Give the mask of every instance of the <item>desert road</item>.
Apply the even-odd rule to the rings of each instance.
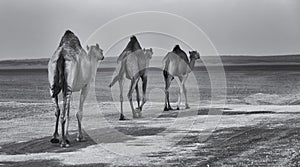
[[[102,117],[100,122],[93,116],[85,115],[85,142],[75,142],[77,126],[75,115],[71,113],[70,134],[70,148],[60,148],[59,144],[53,144],[49,143],[54,126],[54,120],[53,109],[49,103],[37,103],[1,102],[1,107],[19,107],[24,108],[24,115],[27,109],[37,111],[32,115],[15,116],[10,114],[11,119],[1,120],[0,159],[0,166],[36,166],[47,165],[58,166],[62,165],[93,166],[189,166],[227,166],[236,165],[240,166],[251,165],[257,166],[262,165],[272,165],[276,166],[297,165],[299,160],[299,130],[300,124],[299,105],[261,105],[229,104],[224,107],[207,105],[199,107],[191,104],[191,109],[186,110],[162,111],[163,104],[157,103],[149,103],[142,119],[132,119],[129,110],[125,113],[129,119],[125,121],[117,121],[118,113],[110,111],[116,104],[109,102],[101,103],[100,108],[101,112],[93,112]],[[210,113],[209,107],[218,112]],[[215,114],[222,111],[222,115]],[[87,111],[92,108],[87,107]]]

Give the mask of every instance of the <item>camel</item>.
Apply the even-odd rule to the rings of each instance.
[[[146,98],[147,78],[147,69],[149,66],[150,59],[152,58],[153,53],[152,48],[149,49],[137,50],[133,52],[129,51],[126,51],[125,55],[127,55],[119,64],[117,68],[117,73],[114,77],[112,81],[109,85],[109,87],[112,87],[117,81],[119,82],[120,94],[120,102],[121,108],[120,119],[118,120],[125,120],[125,117],[123,113],[123,87],[124,79],[125,77],[131,81],[130,87],[127,96],[129,100],[131,108],[133,114],[133,118],[137,118],[142,116],[141,112],[143,107],[146,102]],[[142,88],[143,92],[142,104],[140,106],[140,98],[139,93],[138,82],[141,77],[143,84]],[[132,99],[132,95],[135,87],[136,93],[138,106],[137,109],[134,109]]]
[[[185,86],[185,82],[188,77],[189,73],[191,72],[195,65],[195,61],[200,58],[200,54],[196,51],[189,51],[190,56],[190,60],[189,62],[186,53],[182,50],[181,49],[179,45],[176,45],[173,49],[173,51],[168,53],[167,54],[163,59],[163,74],[165,82],[165,104],[164,111],[174,110],[171,107],[169,100],[169,88],[171,84],[171,81],[175,78],[177,82],[180,89],[180,93],[178,97],[177,106],[177,110],[181,109],[180,108],[181,100],[181,95],[184,94],[185,98],[185,105],[186,109],[190,108],[188,104],[186,87]]]
[[[84,103],[89,91],[91,81],[95,79],[97,69],[99,61],[104,59],[103,52],[97,43],[95,46],[87,46],[87,52],[82,48],[79,40],[75,34],[68,29],[63,36],[60,43],[58,48],[50,59],[48,65],[48,77],[50,85],[50,94],[55,105],[56,109],[55,115],[56,117],[55,131],[54,132],[53,137],[50,141],[53,143],[59,143],[58,125],[60,117],[62,133],[61,142],[61,147],[69,147],[68,133],[69,119],[70,101],[72,92],[81,92],[80,96],[79,109],[76,114],[77,119],[78,123],[78,132],[77,141],[82,141],[83,137],[81,127],[81,123],[83,112],[83,107]],[[58,102],[58,96],[61,91],[63,95],[63,108],[61,114]]]

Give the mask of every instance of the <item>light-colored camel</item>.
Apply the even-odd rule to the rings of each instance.
[[[80,98],[79,109],[76,114],[77,119],[78,123],[78,132],[77,141],[82,141],[83,137],[81,127],[81,123],[83,111],[83,105],[89,91],[91,81],[95,79],[98,63],[98,61],[103,60],[104,58],[102,49],[100,49],[98,43],[94,46],[87,47],[88,54],[81,46],[79,40],[74,33],[68,30],[65,33],[61,40],[59,47],[51,58],[48,64],[48,77],[50,85],[50,93],[54,103],[56,107],[56,121],[55,130],[53,136],[51,140],[52,143],[59,143],[58,124],[60,116],[62,132],[61,143],[61,147],[69,147],[68,132],[69,120],[70,100],[72,92],[77,92],[81,91]],[[60,113],[60,109],[58,103],[58,95],[61,91],[63,95],[63,106],[62,113]]]
[[[127,55],[118,65],[116,72],[117,70],[117,72],[112,81],[109,85],[109,87],[112,87],[117,81],[119,82],[120,92],[120,99],[121,107],[120,120],[124,120],[125,118],[123,112],[123,87],[124,79],[125,77],[130,80],[131,80],[130,89],[129,87],[128,97],[132,111],[133,115],[133,118],[141,117],[141,113],[144,103],[145,105],[146,99],[147,77],[147,70],[149,66],[150,59],[152,58],[153,53],[152,48],[149,49],[137,50],[134,52],[129,51],[126,53]],[[142,103],[140,106],[140,98],[139,93],[138,82],[141,77],[143,84],[143,94]],[[136,110],[133,108],[132,95],[135,87],[136,90],[138,107]]]
[[[164,57],[163,62],[163,74],[165,82],[165,104],[164,111],[173,110],[171,107],[169,99],[169,88],[172,80],[175,78],[177,82],[180,89],[180,93],[178,97],[177,106],[177,110],[181,109],[180,108],[181,100],[181,95],[184,94],[185,98],[185,106],[187,110],[189,107],[188,103],[186,87],[185,86],[185,82],[188,77],[189,73],[191,72],[195,65],[195,61],[201,57],[197,51],[191,51],[189,52],[190,56],[190,60],[189,63],[186,55],[185,52],[180,49],[179,45],[176,45],[173,50],[174,51],[170,52]]]

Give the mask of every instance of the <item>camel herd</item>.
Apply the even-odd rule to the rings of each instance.
[[[61,147],[69,147],[68,133],[69,119],[70,101],[72,92],[80,92],[79,108],[76,114],[78,125],[78,132],[77,141],[82,141],[83,139],[81,123],[83,112],[83,105],[88,94],[90,85],[95,78],[98,66],[98,62],[104,59],[103,51],[98,44],[90,46],[87,46],[87,52],[83,49],[77,36],[68,29],[63,36],[58,47],[49,61],[48,66],[48,78],[50,85],[50,94],[55,105],[56,109],[55,115],[56,117],[55,131],[51,140],[52,143],[60,143]],[[119,83],[120,91],[120,103],[121,107],[120,120],[126,120],[123,111],[123,91],[124,79],[126,78],[131,81],[129,91],[127,95],[134,118],[142,117],[142,108],[146,102],[147,76],[149,65],[153,52],[152,48],[146,49],[141,47],[136,37],[132,36],[129,43],[118,58],[115,76],[113,77],[112,81],[109,85],[110,88],[117,82]],[[177,107],[178,111],[181,101],[181,94],[183,93],[185,97],[185,107],[189,108],[187,100],[187,92],[185,86],[185,82],[189,74],[194,67],[196,60],[200,58],[198,51],[190,51],[190,61],[185,52],[181,49],[179,45],[176,45],[173,50],[166,55],[163,59],[163,74],[165,82],[165,104],[164,111],[172,110],[169,100],[169,88],[172,80],[175,78],[180,88],[180,94],[178,97]],[[132,100],[132,95],[134,90],[136,90],[138,107],[135,110]],[[63,96],[63,107],[61,111],[58,104],[58,96],[61,92]],[[140,97],[138,83],[141,78],[142,82],[142,100],[140,104]],[[61,142],[59,139],[58,129],[59,119],[61,124]]]

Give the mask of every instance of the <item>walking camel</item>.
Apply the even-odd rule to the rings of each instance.
[[[111,88],[118,80],[120,89],[120,97],[121,109],[120,120],[125,120],[123,112],[123,94],[124,74],[126,74],[126,78],[130,79],[132,83],[131,84],[130,89],[132,85],[133,87],[129,91],[127,95],[129,99],[131,108],[132,108],[133,118],[137,118],[135,111],[137,111],[139,117],[141,117],[141,113],[143,106],[146,102],[147,76],[147,69],[149,66],[149,62],[153,55],[152,49],[143,50],[141,53],[142,48],[139,42],[135,36],[131,36],[129,42],[118,58],[117,63],[118,61],[117,73],[114,77],[112,81],[109,85]],[[138,109],[134,110],[132,102],[132,98],[133,88],[135,88],[136,92],[136,98],[138,105]],[[142,101],[142,105],[140,105],[140,98],[138,84],[139,78],[141,78],[143,83],[142,84],[143,97]],[[138,81],[133,81],[136,80]]]
[[[180,89],[180,93],[178,97],[177,106],[177,110],[181,109],[180,108],[181,100],[181,95],[184,94],[185,98],[185,106],[187,110],[189,107],[187,97],[187,93],[185,85],[185,82],[188,77],[189,73],[191,72],[195,65],[195,61],[201,57],[197,51],[189,51],[190,56],[190,60],[189,62],[186,53],[182,50],[181,49],[179,45],[176,45],[173,49],[173,51],[168,53],[163,59],[163,74],[165,82],[165,104],[164,111],[173,110],[171,107],[169,99],[169,89],[172,79],[173,81],[174,77],[178,84]]]
[[[144,104],[145,104],[146,100],[147,77],[147,69],[149,66],[150,59],[152,58],[153,53],[152,48],[148,49],[142,49],[144,50],[139,49],[133,52],[129,51],[125,51],[126,56],[125,56],[119,64],[117,68],[117,72],[112,81],[109,85],[109,87],[112,87],[117,81],[119,82],[120,92],[120,103],[121,107],[120,120],[125,120],[125,118],[123,112],[123,89],[124,79],[125,77],[130,80],[131,80],[129,91],[127,95],[128,98],[130,103],[131,109],[133,114],[133,118],[141,117],[142,116],[141,112]],[[140,106],[140,97],[139,93],[138,82],[141,77],[143,84],[143,92],[142,103]],[[136,91],[136,92],[138,107],[137,109],[134,109],[132,99],[132,95],[135,87]]]
[[[53,136],[51,140],[52,143],[59,143],[58,124],[60,117],[61,127],[61,147],[69,147],[68,132],[69,120],[70,100],[72,92],[81,92],[80,96],[79,109],[76,114],[77,119],[78,123],[78,132],[77,141],[82,141],[83,137],[81,127],[81,123],[83,111],[83,105],[88,94],[91,82],[95,77],[99,60],[104,60],[103,51],[97,43],[95,46],[87,46],[87,52],[82,48],[79,40],[75,34],[68,29],[63,36],[59,45],[59,46],[50,60],[48,64],[48,77],[50,85],[50,93],[53,101],[56,107],[56,119],[55,130]],[[61,113],[58,103],[58,95],[61,91],[63,95],[63,108]]]

